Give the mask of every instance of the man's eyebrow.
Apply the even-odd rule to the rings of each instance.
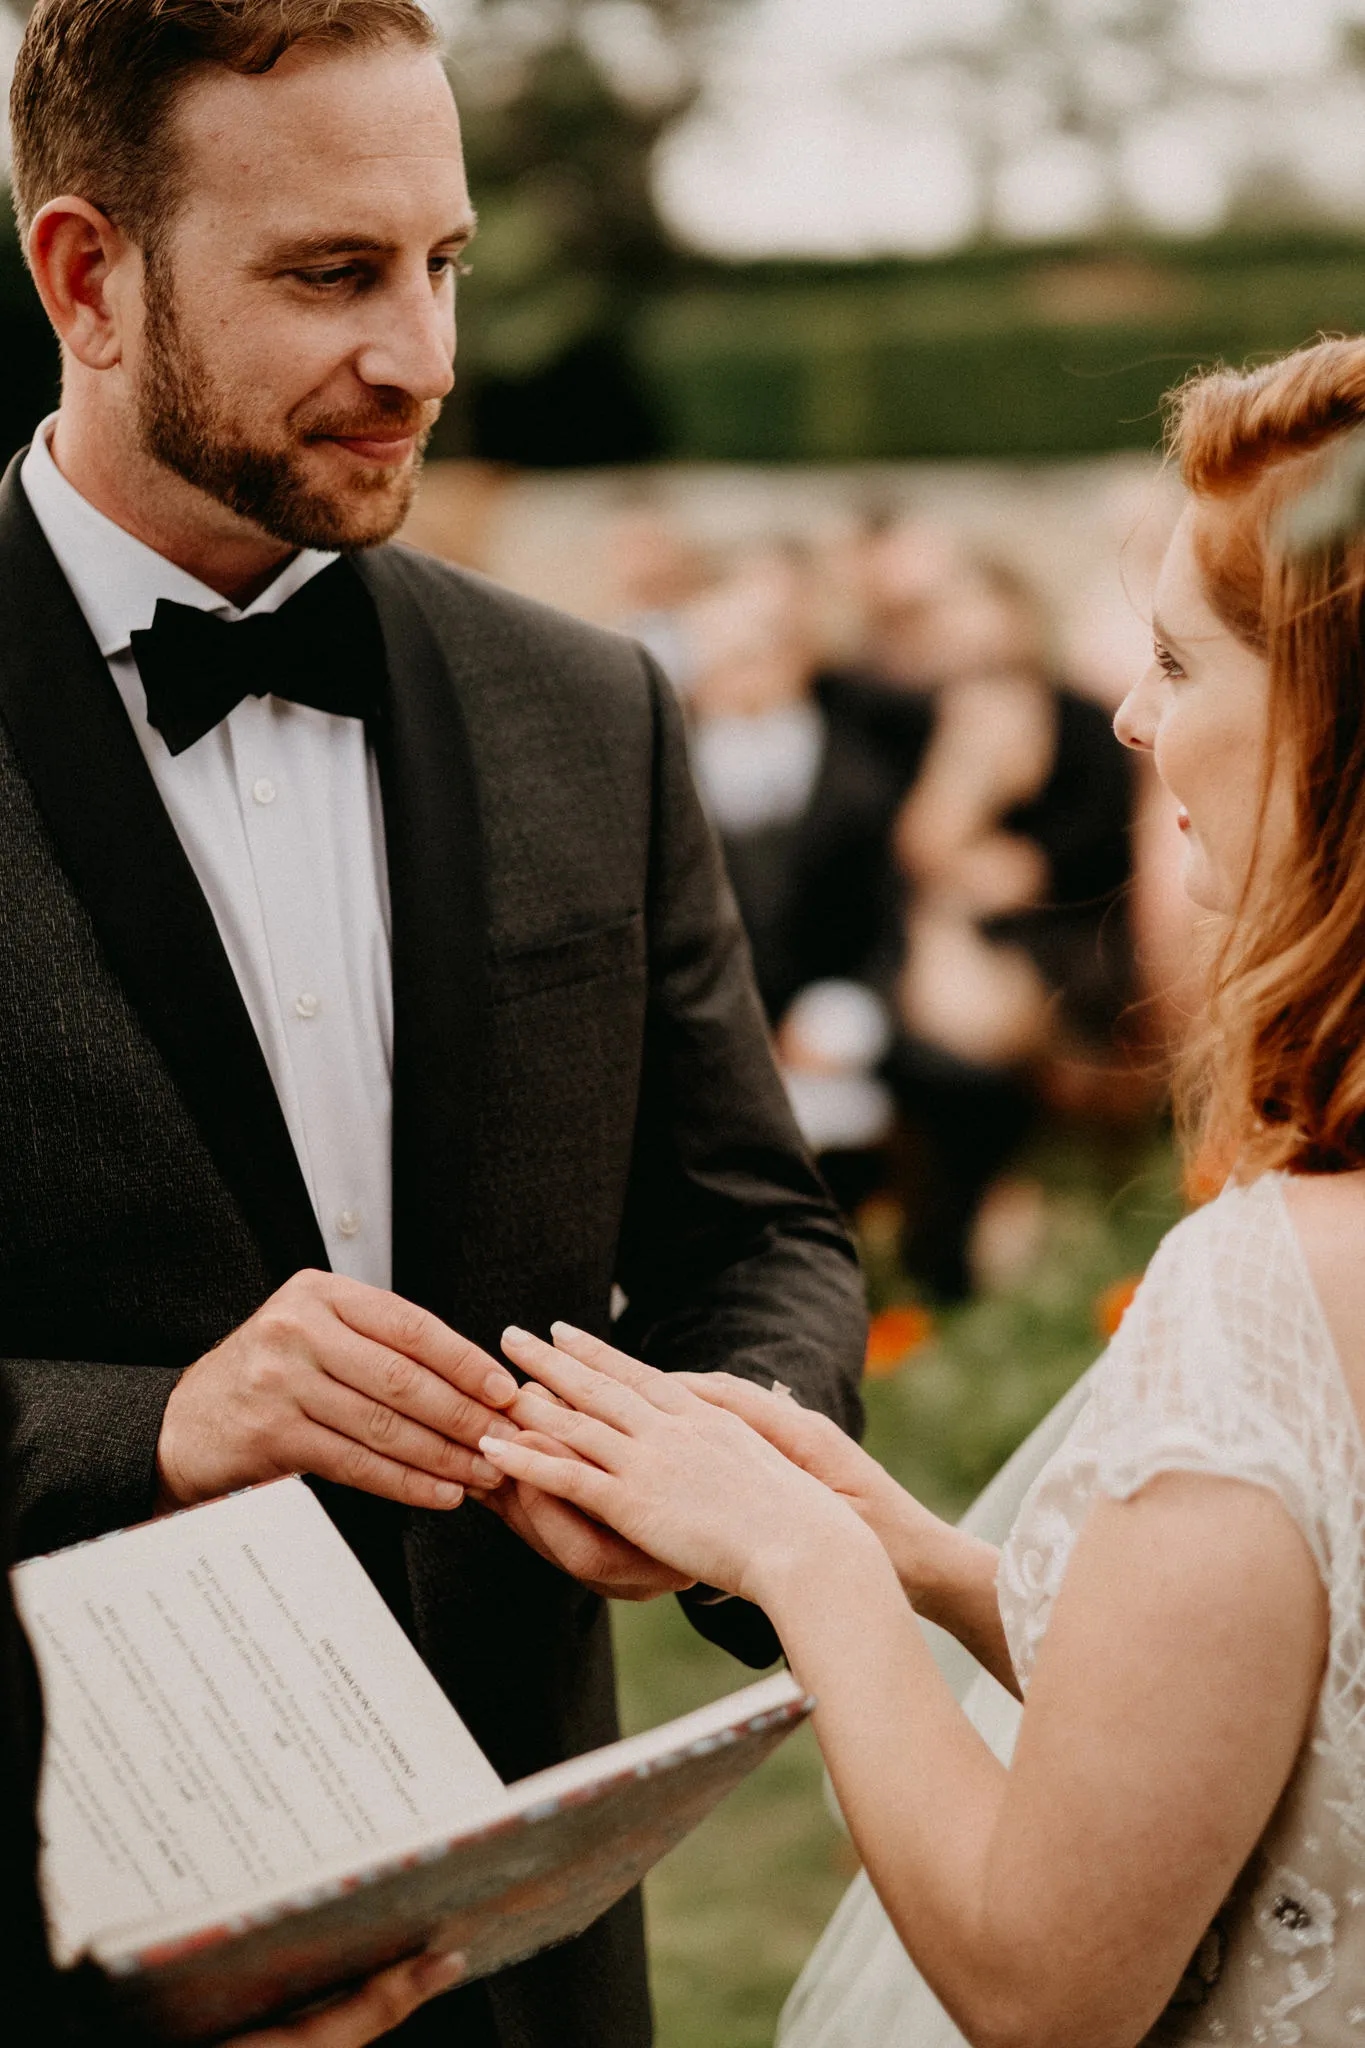
[[[270,266],[315,264],[350,255],[394,255],[398,245],[384,238],[365,234],[343,235],[329,234],[280,240],[269,252],[267,262]],[[470,216],[433,244],[435,248],[458,250],[468,245],[477,231],[477,218]]]

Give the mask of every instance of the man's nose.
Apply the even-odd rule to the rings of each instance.
[[[445,398],[454,384],[455,327],[453,309],[447,297],[433,293],[425,268],[416,288],[395,288],[376,309],[375,327],[356,354],[355,369],[366,385],[401,390],[417,401],[430,402]]]

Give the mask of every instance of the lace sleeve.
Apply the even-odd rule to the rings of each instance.
[[[1277,1176],[1267,1175],[1245,1188],[1234,1187],[1169,1233],[1094,1379],[1095,1484],[1112,1498],[1127,1499],[1159,1472],[1185,1471],[1239,1478],[1274,1490],[1302,1531],[1326,1579],[1331,1571],[1333,1505],[1341,1506],[1339,1485],[1347,1461],[1354,1473],[1357,1427]]]

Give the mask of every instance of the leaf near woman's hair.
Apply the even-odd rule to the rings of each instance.
[[[1329,459],[1327,470],[1317,483],[1285,508],[1279,520],[1279,535],[1291,553],[1299,555],[1319,554],[1365,534],[1365,428],[1357,427],[1344,437]]]

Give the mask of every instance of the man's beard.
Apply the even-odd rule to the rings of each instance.
[[[255,443],[214,390],[213,377],[196,344],[184,332],[177,313],[172,282],[154,256],[146,272],[145,360],[137,398],[139,430],[144,449],[176,475],[288,546],[332,551],[361,549],[388,541],[404,522],[415,494],[424,451],[432,430],[431,410],[398,391],[373,389],[365,415],[330,415],[307,421],[307,437],[365,437],[379,431],[411,431],[417,436],[417,458],[399,475],[379,469],[344,493],[323,491],[306,480],[299,443],[272,448]]]

